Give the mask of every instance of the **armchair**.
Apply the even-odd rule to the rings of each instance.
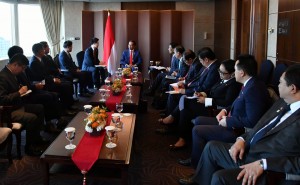
[[[5,148],[6,146],[7,152],[7,157],[9,161],[10,165],[12,162],[12,158],[11,154],[12,146],[12,129],[4,126],[2,119],[4,117],[2,116],[3,110],[2,112],[3,108],[4,107],[0,106],[0,149]]]

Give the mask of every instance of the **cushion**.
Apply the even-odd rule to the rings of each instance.
[[[0,144],[4,142],[8,136],[12,131],[10,128],[2,127],[0,127]]]

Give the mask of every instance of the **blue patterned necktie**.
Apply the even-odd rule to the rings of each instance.
[[[253,145],[258,141],[268,132],[277,125],[277,124],[283,116],[284,115],[290,110],[290,105],[287,105],[281,109],[281,111],[277,117],[274,121],[258,131],[253,137],[250,143],[250,145]]]

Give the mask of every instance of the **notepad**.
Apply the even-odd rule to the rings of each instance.
[[[22,94],[21,97],[25,96],[26,95],[27,95],[33,91],[29,89],[26,93]]]

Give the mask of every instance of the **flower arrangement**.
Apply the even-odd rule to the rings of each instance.
[[[123,84],[121,79],[115,79],[111,87],[112,90],[114,94],[117,94],[121,93],[122,89],[124,85],[125,84]]]
[[[130,76],[131,72],[131,68],[124,68],[123,71],[122,71],[124,76]]]
[[[94,107],[88,117],[83,120],[86,122],[85,130],[90,133],[93,133],[93,131],[100,131],[104,128],[106,124],[106,120],[108,116],[107,113],[107,109],[103,107],[101,109],[99,106],[95,107]]]

